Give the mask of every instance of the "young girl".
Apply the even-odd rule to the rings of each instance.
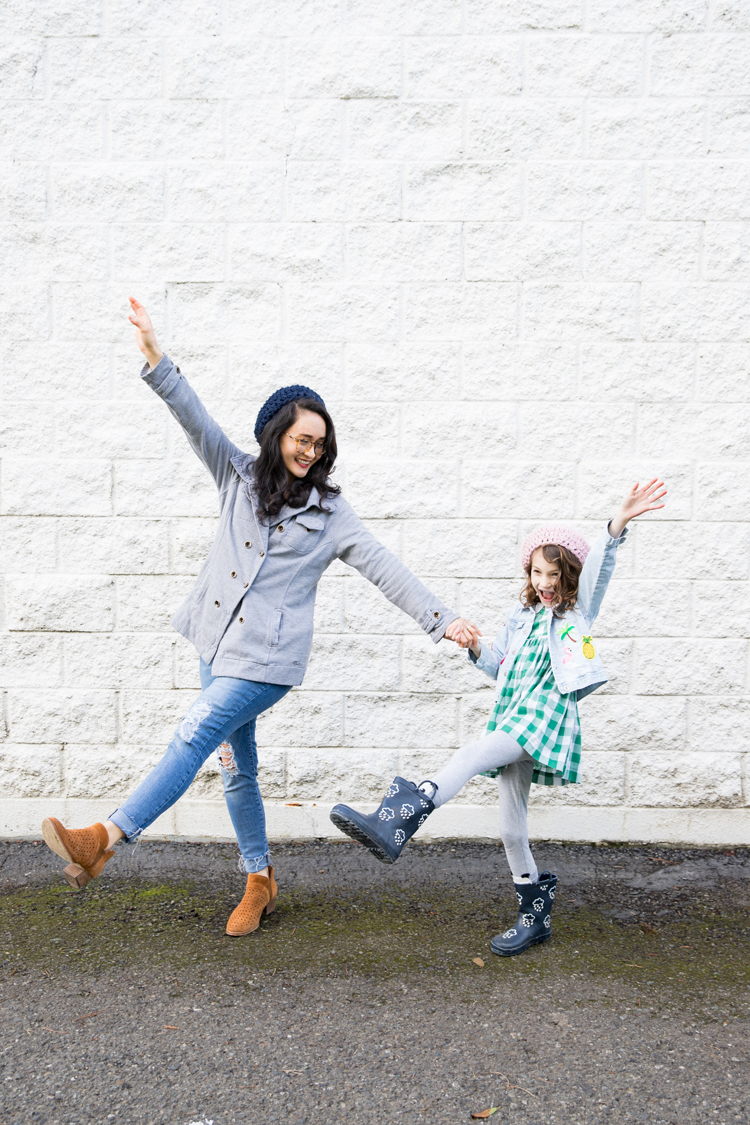
[[[662,508],[666,489],[656,478],[643,487],[633,486],[619,511],[591,549],[580,534],[562,525],[545,525],[528,535],[522,546],[522,563],[527,578],[518,604],[511,608],[505,625],[492,646],[476,640],[466,644],[473,664],[498,682],[495,705],[484,737],[460,749],[434,779],[415,784],[397,776],[376,812],[366,816],[343,804],[335,805],[330,818],[338,828],[367,847],[381,862],[395,863],[408,840],[434,810],[452,798],[475,774],[498,777],[501,833],[520,908],[516,925],[492,940],[490,949],[498,955],[515,955],[551,937],[551,911],[558,876],[538,872],[529,846],[527,827],[528,795],[532,781],[551,786],[578,782],[581,742],[577,702],[606,682],[607,676],[590,633],[615,566],[616,549],[625,541],[627,523],[640,514]]]

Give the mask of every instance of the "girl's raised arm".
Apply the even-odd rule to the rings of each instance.
[[[655,477],[647,484],[641,487],[638,481],[628,493],[620,509],[609,525],[609,532],[613,539],[619,539],[625,527],[629,521],[646,512],[663,508],[665,504],[657,502],[667,495],[667,490],[662,481]]]
[[[630,520],[643,513],[665,507],[661,502],[667,491],[663,482],[655,478],[642,488],[637,482],[628,493],[620,509],[591,549],[586,559],[579,579],[577,605],[586,618],[590,627],[596,618],[615,566],[616,549],[621,545],[626,527]]]

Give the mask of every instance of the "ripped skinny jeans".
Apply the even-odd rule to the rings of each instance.
[[[248,872],[263,870],[270,860],[263,803],[257,780],[257,749],[255,730],[257,716],[274,705],[290,690],[290,686],[270,684],[227,677],[213,677],[209,666],[200,661],[202,693],[193,703],[174,735],[162,759],[121,807],[109,818],[122,830],[129,841],[137,839],[143,831],[186,792],[201,766],[214,750],[218,751],[227,806],[238,841],[244,870]]]

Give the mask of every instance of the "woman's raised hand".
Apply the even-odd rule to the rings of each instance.
[[[482,634],[475,626],[463,618],[457,618],[447,626],[444,636],[448,639],[453,641],[463,648],[474,647],[479,647],[479,638]]]
[[[134,325],[137,345],[147,359],[150,369],[154,368],[162,357],[163,353],[158,344],[151,320],[144,306],[134,298],[130,296],[131,313],[129,317],[130,322]]]
[[[619,538],[627,523],[632,519],[646,512],[660,509],[664,507],[664,503],[659,503],[668,493],[663,481],[655,478],[648,483],[642,486],[637,482],[627,494],[617,515],[610,523],[610,535],[614,538]]]

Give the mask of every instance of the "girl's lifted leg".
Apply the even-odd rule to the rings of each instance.
[[[389,864],[396,862],[408,841],[434,810],[451,799],[473,777],[486,770],[503,767],[527,757],[525,750],[504,732],[495,731],[457,751],[449,762],[433,779],[415,783],[400,777],[395,778],[377,810],[371,814],[364,814],[344,804],[336,804],[331,813],[331,820],[342,831],[368,848],[377,859]]]

